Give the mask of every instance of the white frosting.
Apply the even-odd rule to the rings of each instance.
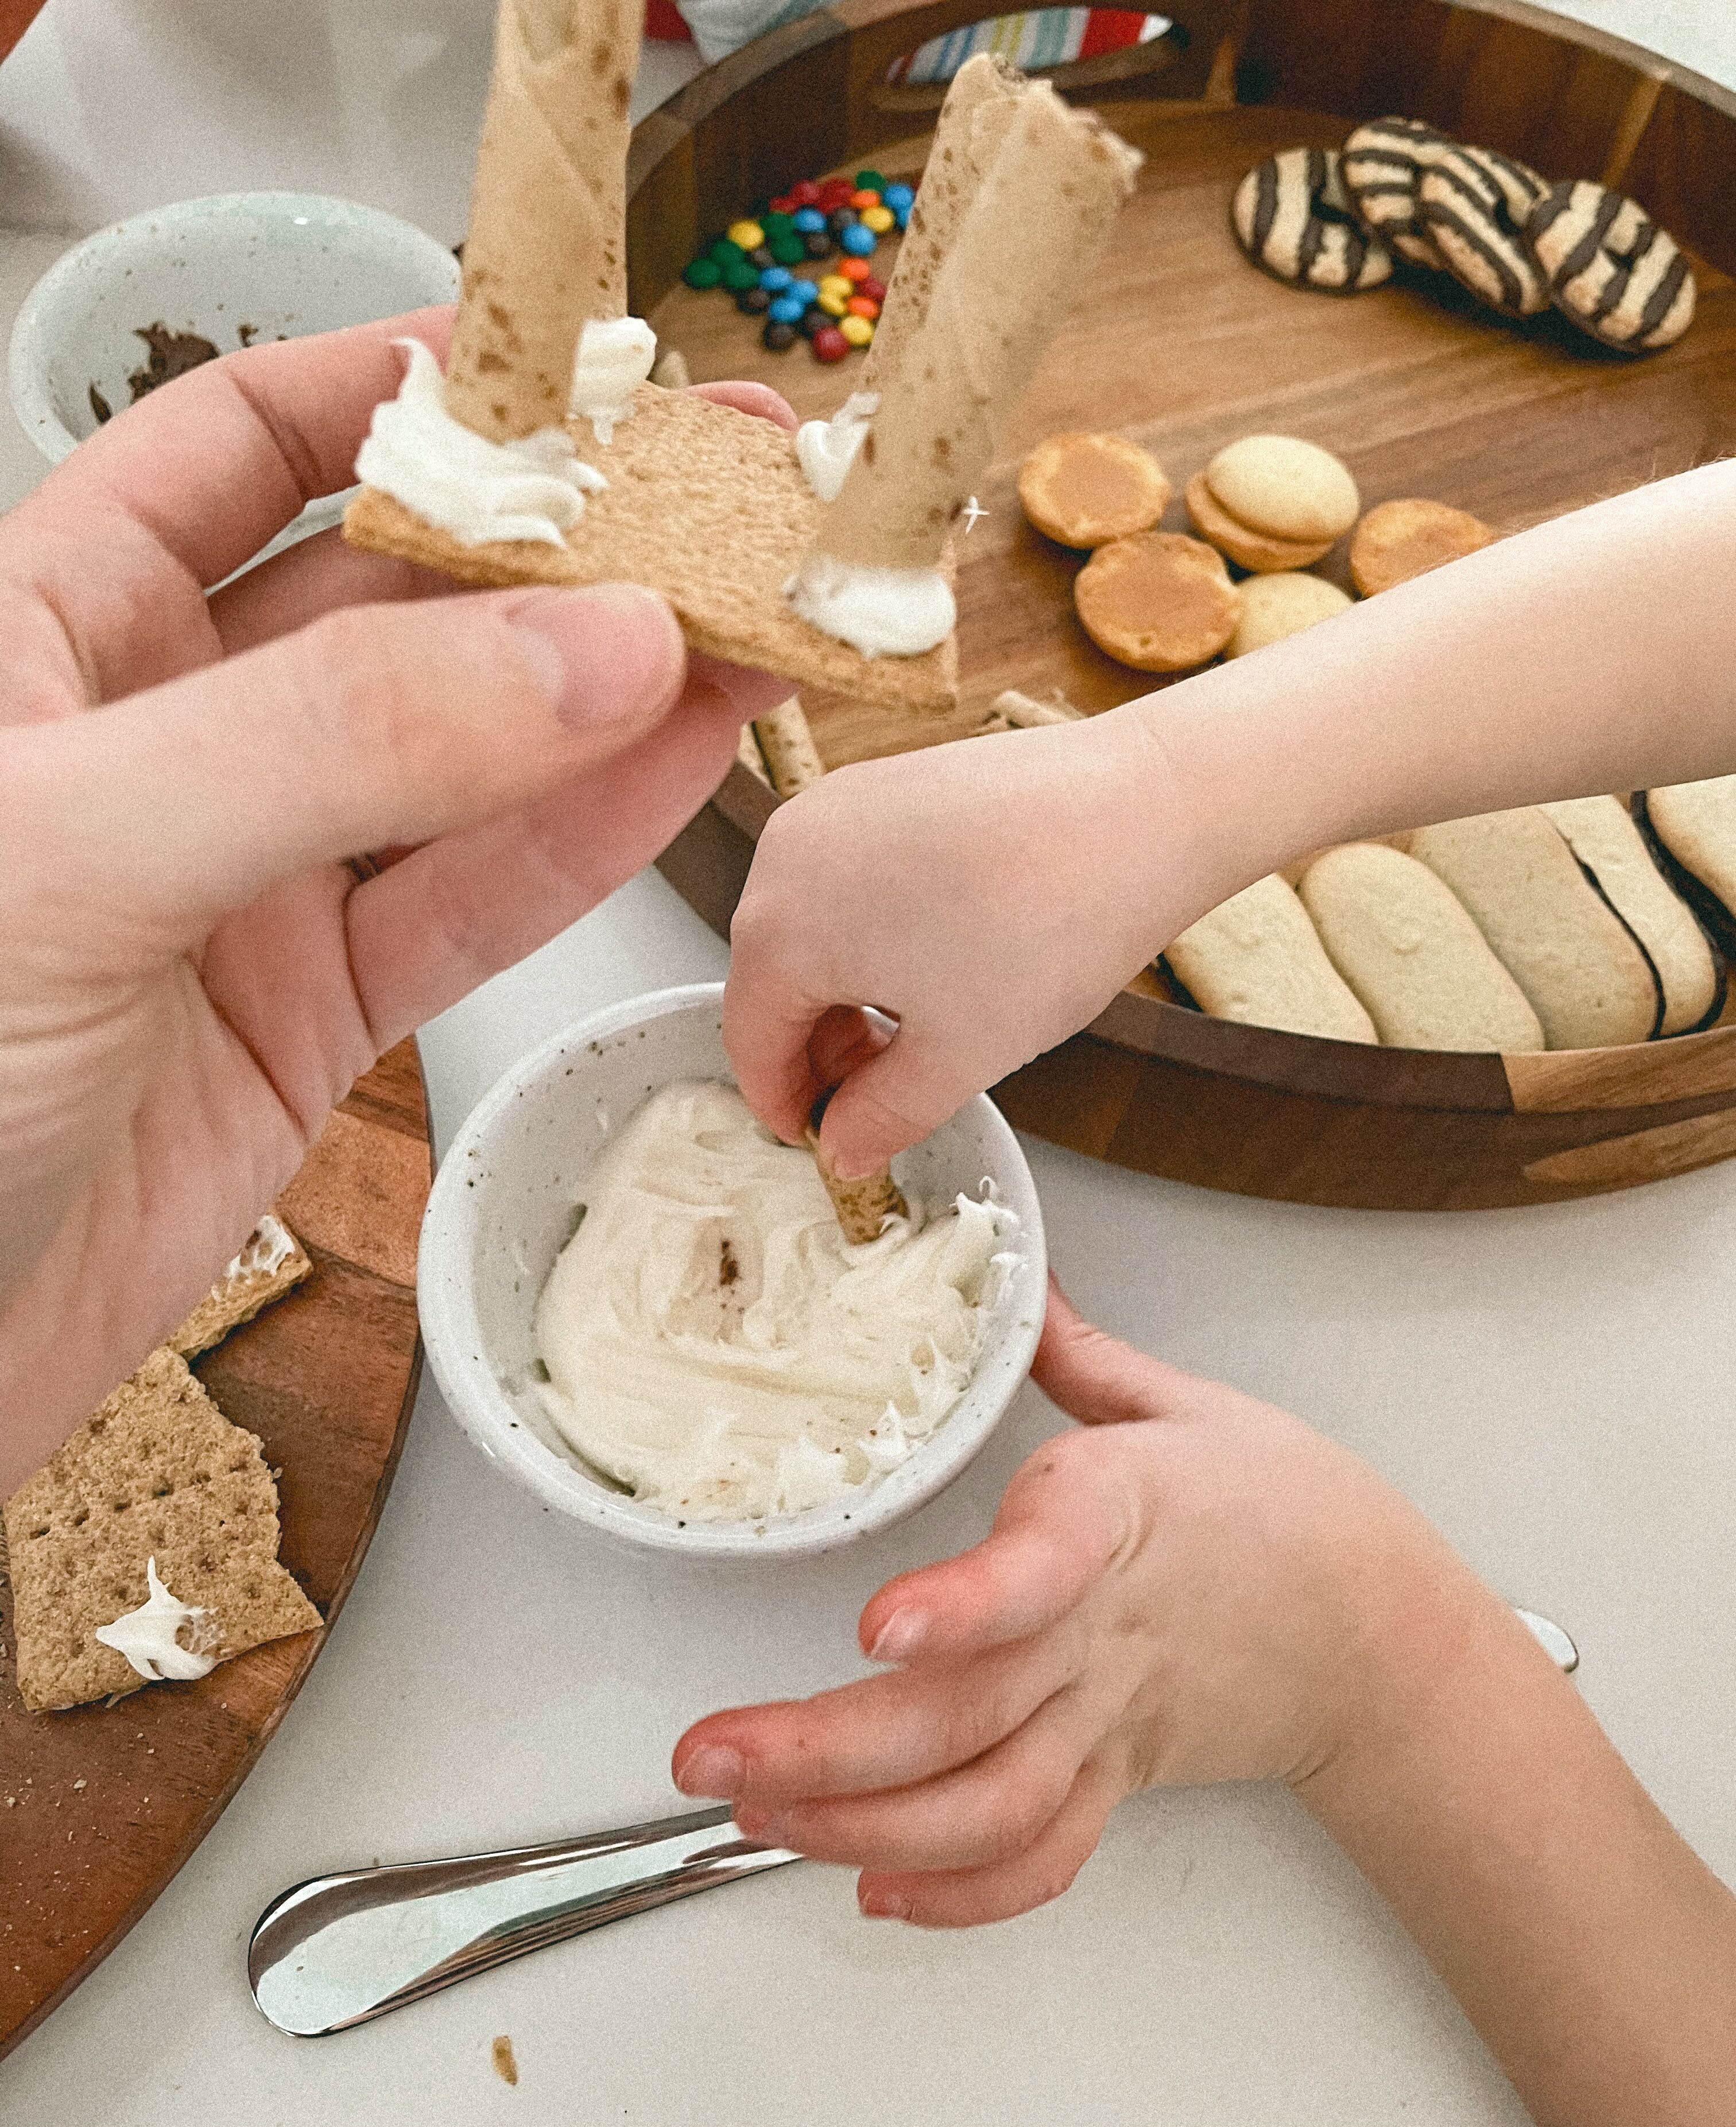
[[[642,319],[627,317],[585,323],[575,354],[569,405],[570,415],[589,418],[599,443],[610,443],[615,422],[631,417],[635,389],[649,377],[656,356],[656,334]]]
[[[274,1273],[294,1251],[296,1244],[286,1228],[273,1215],[267,1213],[261,1217],[243,1248],[225,1269],[225,1282],[245,1276],[268,1276]]]
[[[192,1627],[195,1643],[201,1637],[201,1627],[210,1613],[201,1607],[187,1605],[173,1595],[158,1578],[154,1555],[148,1561],[148,1599],[143,1605],[94,1630],[95,1639],[121,1653],[137,1674],[150,1681],[169,1679],[187,1680],[202,1677],[215,1665],[215,1654],[179,1644],[177,1635],[183,1627]]]
[[[475,433],[447,412],[442,373],[431,350],[416,340],[404,339],[409,359],[397,397],[378,405],[354,467],[359,481],[393,496],[427,523],[443,528],[465,546],[518,540],[563,545],[563,533],[582,516],[586,493],[600,491],[608,485],[600,472],[578,459],[570,437],[554,425],[511,443],[499,443]]]
[[[590,1171],[581,1225],[557,1259],[537,1306],[536,1343],[550,1381],[539,1392],[558,1432],[591,1464],[669,1514],[689,1521],[746,1518],[816,1507],[896,1468],[939,1426],[967,1389],[1004,1292],[1019,1222],[1004,1206],[960,1196],[954,1207],[924,1225],[920,1206],[862,1247],[846,1243],[808,1152],[781,1145],[761,1128],[733,1087],[705,1082],[667,1086],[640,1106]]]
[[[795,447],[801,468],[816,496],[825,503],[836,499],[880,405],[877,393],[852,393],[830,420],[804,422],[797,431]]]
[[[956,606],[951,586],[937,570],[882,567],[850,562],[816,550],[809,552],[784,588],[787,599],[798,616],[867,656],[920,654],[944,642],[956,625]]]

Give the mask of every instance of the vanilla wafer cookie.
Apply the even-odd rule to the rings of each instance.
[[[1429,234],[1417,218],[1418,187],[1421,173],[1438,155],[1455,144],[1449,135],[1420,121],[1393,116],[1364,123],[1350,132],[1341,153],[1341,174],[1353,208],[1365,225],[1400,258],[1413,264],[1439,269],[1443,263]]]
[[[1698,921],[1664,879],[1626,807],[1611,795],[1545,803],[1539,808],[1563,836],[1573,855],[1634,936],[1653,964],[1664,1002],[1658,1031],[1665,1036],[1683,1032],[1702,1023],[1721,997],[1722,977],[1716,955]]]
[[[1170,944],[1163,955],[1173,975],[1204,1011],[1213,1016],[1322,1038],[1371,1044],[1378,1040],[1373,1021],[1329,959],[1307,912],[1290,884],[1274,874],[1256,882],[1190,926]]]
[[[1285,283],[1341,295],[1360,292],[1388,281],[1393,271],[1392,254],[1384,242],[1358,220],[1345,187],[1336,151],[1300,146],[1274,154],[1247,172],[1233,193],[1231,219],[1239,244],[1253,262]]]
[[[1653,352],[1678,339],[1692,321],[1697,294],[1694,276],[1677,243],[1638,203],[1587,180],[1554,185],[1534,205],[1526,226],[1529,245],[1544,275],[1549,300],[1578,328],[1611,347],[1633,352]]]
[[[1514,1053],[1541,1050],[1546,1045],[1537,1015],[1455,895],[1425,864],[1384,844],[1357,843],[1332,849],[1313,860],[1302,875],[1298,892],[1332,962],[1364,1007],[1385,1045],[1423,1049]]]
[[[1454,144],[1436,154],[1418,176],[1417,216],[1449,272],[1473,294],[1505,316],[1518,318],[1537,315],[1549,306],[1548,281],[1526,237],[1528,216],[1548,188],[1544,180],[1526,166],[1494,150]]]
[[[1645,1040],[1658,1022],[1662,1002],[1657,978],[1633,935],[1585,877],[1562,834],[1538,808],[1524,808],[1424,827],[1410,836],[1410,853],[1450,886],[1535,1009],[1550,1049],[1569,1049],[1628,1045]]]

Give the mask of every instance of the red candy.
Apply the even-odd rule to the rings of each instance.
[[[887,292],[885,285],[870,273],[861,276],[849,276],[857,282],[856,293],[878,304],[883,304]],[[851,260],[851,263],[866,266],[866,260]]]
[[[849,344],[841,332],[835,326],[829,325],[814,333],[811,343],[814,357],[820,361],[830,363],[841,359],[849,353]]]
[[[821,197],[821,187],[814,180],[803,180],[791,187],[788,196],[792,205],[791,211],[797,207],[817,205]]]
[[[792,195],[786,195],[769,200],[769,210],[773,212],[791,215],[797,211],[802,203]]]
[[[871,268],[866,258],[849,255],[841,261],[836,269],[842,277],[854,282],[862,282],[871,274]]]
[[[829,213],[849,204],[854,189],[848,179],[832,179],[818,187],[814,203],[823,211]]]

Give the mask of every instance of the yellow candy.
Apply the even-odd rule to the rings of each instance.
[[[750,220],[742,220],[730,226],[726,232],[728,240],[738,245],[744,252],[750,252],[764,245],[766,240],[764,232],[760,225]]]
[[[852,347],[864,348],[870,343],[874,335],[874,325],[871,321],[858,315],[847,315],[841,319],[837,329]]]
[[[816,296],[816,305],[833,317],[841,320],[845,317],[848,299],[846,296],[821,287]]]
[[[877,235],[885,234],[894,227],[896,217],[892,211],[883,206],[874,206],[863,209],[859,216],[861,224]]]
[[[850,278],[834,272],[822,277],[816,284],[819,295],[824,296],[829,294],[840,296],[847,300],[855,293],[854,285]]]

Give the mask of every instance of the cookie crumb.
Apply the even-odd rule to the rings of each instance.
[[[512,2040],[509,2035],[500,2035],[493,2039],[491,2049],[492,2064],[495,2073],[509,2086],[517,2087],[518,2074]]]

